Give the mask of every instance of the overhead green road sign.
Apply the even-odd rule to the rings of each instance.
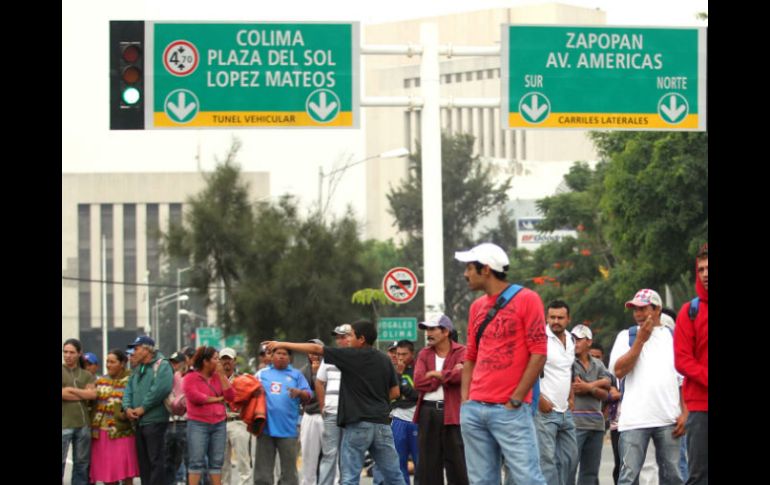
[[[707,28],[590,27],[582,26],[525,26],[503,25],[502,86],[503,112],[503,126],[510,128],[614,129],[619,130],[676,131],[706,131],[706,64]]]
[[[222,332],[220,328],[216,327],[201,327],[196,329],[196,347],[203,346],[211,346],[217,349],[221,349]]]
[[[404,340],[417,341],[417,318],[411,317],[388,317],[378,319],[378,340],[383,341],[391,341]]]
[[[147,22],[145,34],[148,43],[146,68],[153,74],[147,77],[146,95],[149,105],[145,112],[145,126],[149,128],[187,128],[284,127],[359,127],[359,98],[358,71],[359,23],[182,23]]]

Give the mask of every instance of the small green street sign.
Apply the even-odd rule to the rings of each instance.
[[[146,65],[146,94],[145,125],[146,129],[173,128],[302,127],[336,127],[357,128],[359,124],[359,23],[320,22],[280,23],[276,22],[240,23],[217,22],[199,23],[147,21],[145,25]]]
[[[236,334],[234,335],[230,335],[225,338],[225,347],[229,347],[235,350],[240,352],[245,350],[245,342],[246,340],[244,334]]]
[[[378,340],[383,341],[391,341],[404,340],[417,341],[417,318],[411,317],[385,317],[378,320]]]
[[[218,350],[222,348],[221,342],[222,338],[222,330],[217,327],[201,327],[196,329],[196,347],[203,346],[211,346],[217,348]]]
[[[501,78],[503,127],[521,129],[601,129],[651,131],[706,131],[706,68],[707,28],[664,28],[640,27],[502,25],[502,39]]]

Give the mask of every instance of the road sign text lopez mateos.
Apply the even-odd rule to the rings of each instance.
[[[706,28],[665,28],[554,26],[520,26],[504,25],[502,68],[503,127],[534,129],[541,128],[706,131]]]
[[[359,47],[358,23],[166,23],[147,21],[145,27],[146,62],[144,128],[168,128],[307,127],[357,127],[359,123],[358,51]]]

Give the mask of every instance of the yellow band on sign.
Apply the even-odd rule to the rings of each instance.
[[[698,114],[686,115],[679,123],[669,123],[665,121],[657,114],[626,114],[598,113],[550,113],[544,121],[539,123],[532,123],[526,120],[518,113],[510,113],[509,118],[509,128],[565,128],[588,129],[674,129],[678,128],[685,129],[698,128]]]
[[[341,112],[332,120],[328,122],[319,122],[310,117],[307,112],[200,112],[189,122],[181,123],[174,121],[164,112],[154,112],[154,127],[173,127],[177,128],[185,126],[196,127],[291,127],[339,126],[348,127],[353,126],[353,112]]]

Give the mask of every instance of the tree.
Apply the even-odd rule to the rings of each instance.
[[[444,132],[442,139],[443,250],[444,256],[445,312],[455,321],[461,323],[465,321],[468,307],[472,297],[462,275],[465,266],[454,260],[454,252],[459,249],[466,249],[478,243],[479,222],[494,211],[503,209],[507,199],[507,191],[510,187],[510,177],[499,184],[492,182],[491,167],[482,163],[479,156],[472,156],[474,137],[469,134],[448,135]],[[422,235],[422,205],[421,148],[419,144],[417,152],[410,157],[407,178],[400,187],[392,189],[387,195],[390,206],[390,213],[394,215],[398,229],[407,235],[403,249],[406,261],[420,274],[423,260]],[[420,304],[423,295],[419,294],[411,303]],[[463,335],[462,323],[457,331]],[[504,246],[506,241],[495,241]],[[423,313],[420,305],[418,312]]]
[[[699,245],[708,239],[708,133],[616,132],[612,133],[597,133],[593,136],[601,155],[609,161],[604,181],[605,188],[600,205],[604,215],[604,229],[607,239],[612,242],[613,252],[620,262],[617,268],[622,278],[618,277],[616,295],[627,295],[642,286],[662,289],[665,284],[676,282],[681,274],[692,271],[693,257]]]
[[[617,331],[630,323],[622,304],[640,288],[647,287],[663,291],[666,284],[672,285],[676,308],[687,299],[693,282],[692,265],[693,257],[700,244],[708,239],[708,139],[706,133],[644,133],[614,132],[593,134],[594,139],[602,159],[592,171],[587,164],[578,162],[565,177],[569,192],[541,199],[537,204],[545,216],[541,229],[552,230],[565,225],[578,228],[578,237],[544,245],[530,256],[521,255],[511,272],[516,280],[533,274],[532,286],[546,302],[554,298],[563,298],[570,304],[575,323],[590,321],[597,339],[606,346],[611,344]]]
[[[259,202],[252,204],[249,200],[247,185],[240,179],[240,168],[234,161],[240,144],[235,141],[224,162],[219,163],[213,173],[206,177],[206,188],[188,200],[190,210],[186,213],[184,227],[174,227],[166,237],[168,254],[192,262],[192,283],[200,294],[207,295],[210,287],[215,284],[224,287],[225,297],[217,324],[227,333],[245,332],[251,349],[255,349],[260,341],[269,338],[300,340],[325,336],[334,325],[360,317],[360,309],[350,301],[350,296],[359,288],[374,285],[378,277],[374,269],[363,260],[364,246],[359,239],[359,227],[350,211],[341,218],[326,222],[319,218],[302,218],[298,213],[297,201],[286,195],[276,203]]]

